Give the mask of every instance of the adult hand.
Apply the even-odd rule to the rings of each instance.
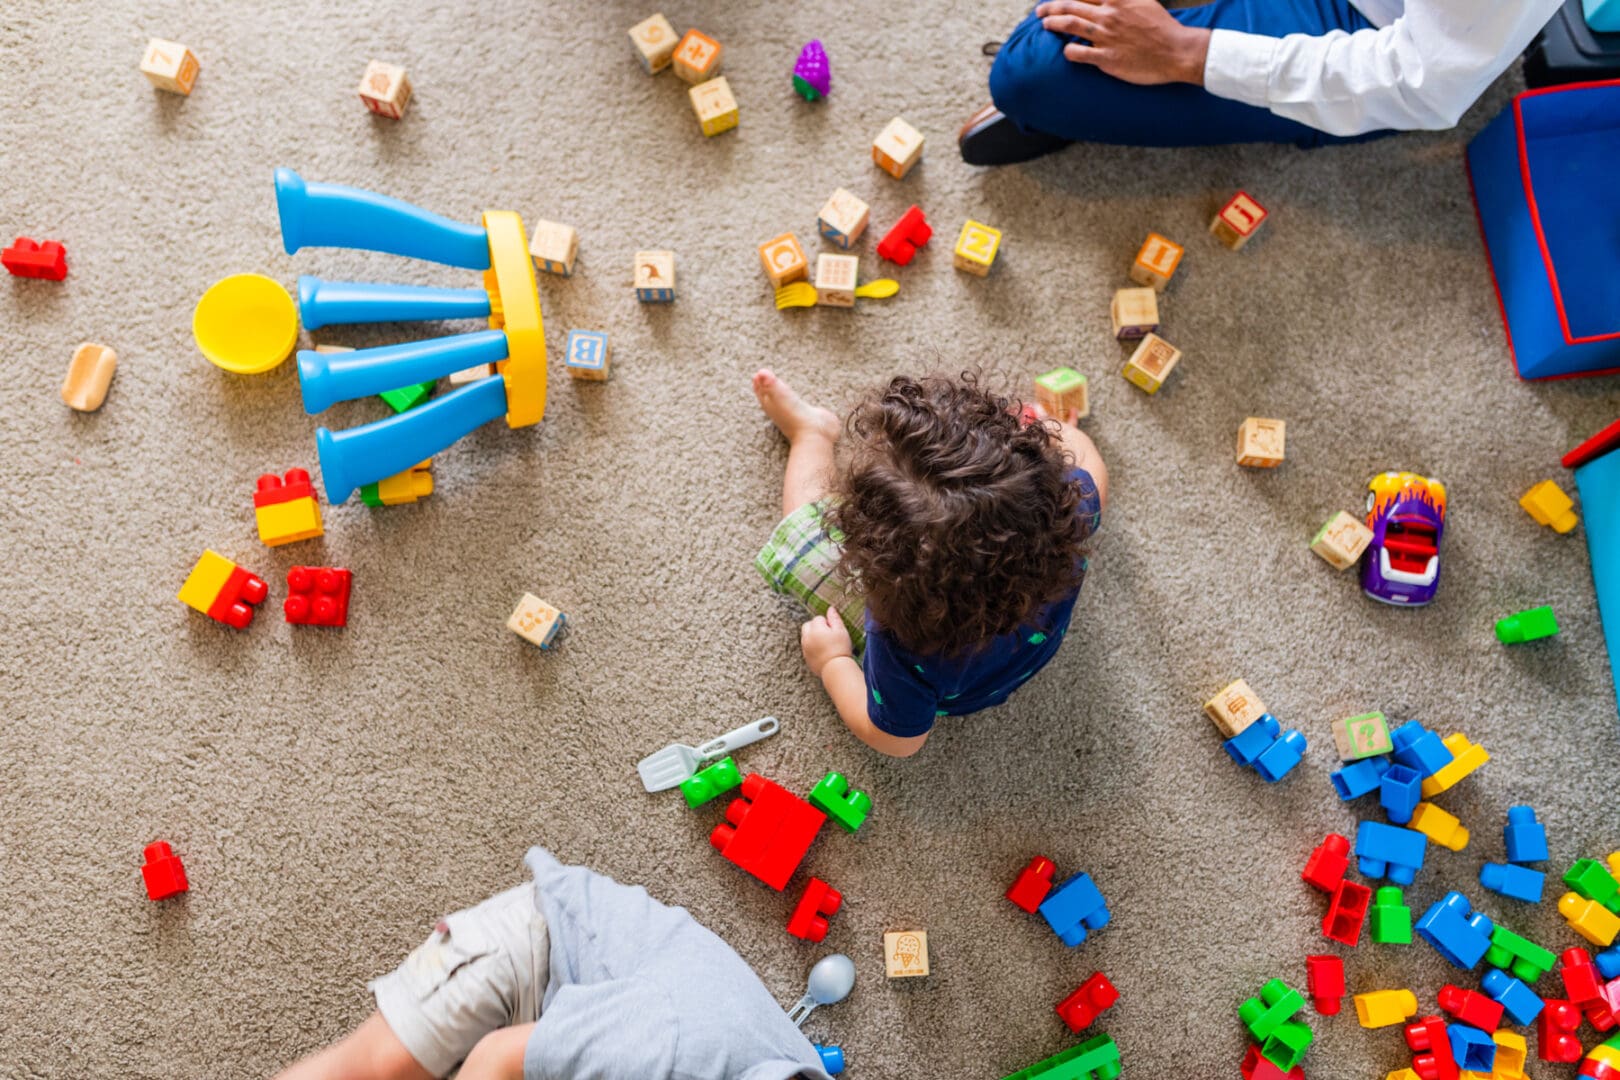
[[[826,615],[814,618],[801,625],[801,645],[804,657],[812,674],[819,678],[826,664],[838,657],[853,657],[853,644],[849,633],[836,609],[830,609]]]
[[[1047,31],[1082,38],[1090,43],[1071,42],[1064,47],[1064,56],[1075,63],[1091,64],[1107,74],[1127,82],[1142,85],[1183,82],[1201,85],[1210,36],[1209,30],[1184,26],[1155,0],[1047,0],[1035,9]]]

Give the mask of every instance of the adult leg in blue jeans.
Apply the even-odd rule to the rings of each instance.
[[[964,159],[973,164],[996,164],[1027,159],[1076,141],[1148,146],[1217,145],[1244,142],[1290,142],[1306,147],[1349,141],[1273,114],[1269,110],[1226,99],[1191,84],[1134,85],[1064,57],[1063,47],[1076,38],[1047,31],[1033,11],[1003,43],[988,78],[994,107],[975,115],[960,137]],[[1187,27],[1227,29],[1276,37],[1297,33],[1320,35],[1336,30],[1354,32],[1373,25],[1346,0],[1213,0],[1200,6],[1173,10],[1168,14]]]

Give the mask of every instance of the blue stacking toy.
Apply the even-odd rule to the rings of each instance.
[[[1450,963],[1465,970],[1475,969],[1491,945],[1491,935],[1494,929],[1493,921],[1481,913],[1473,913],[1467,897],[1460,892],[1452,891],[1431,906],[1414,926],[1414,930]]]
[[[1382,777],[1391,765],[1387,758],[1379,756],[1364,758],[1346,765],[1330,774],[1330,779],[1341,800],[1353,800],[1379,789]]]
[[[1307,747],[1305,736],[1295,730],[1283,731],[1275,717],[1268,713],[1262,715],[1236,736],[1225,741],[1222,746],[1234,762],[1247,767],[1252,766],[1267,783],[1274,783],[1280,780],[1299,764]]]
[[[1049,925],[1065,944],[1071,947],[1077,946],[1085,940],[1088,930],[1097,930],[1107,925],[1110,915],[1103,896],[1087,874],[1082,872],[1074,875],[1055,888],[1038,909]]]
[[[1490,1034],[1472,1026],[1453,1021],[1447,1025],[1446,1030],[1455,1063],[1460,1070],[1479,1072],[1488,1074],[1493,1071],[1497,1045]]]
[[[1545,827],[1537,821],[1534,808],[1525,804],[1509,807],[1504,834],[1508,862],[1519,864],[1546,861],[1549,857]]]
[[[1262,715],[1241,732],[1223,743],[1224,748],[1233,761],[1245,767],[1252,766],[1255,761],[1280,735],[1280,726],[1275,717],[1268,713]]]
[[[1380,782],[1380,803],[1391,821],[1398,825],[1405,825],[1411,821],[1416,807],[1421,800],[1421,787],[1423,778],[1416,770],[1404,765],[1397,764],[1390,767],[1383,775]]]
[[[1302,761],[1307,745],[1304,735],[1294,729],[1282,733],[1254,762],[1255,771],[1268,783],[1277,783]]]
[[[837,1075],[842,1072],[845,1067],[845,1056],[840,1046],[826,1046],[819,1044],[813,1044],[815,1049],[821,1058],[823,1071],[831,1075]]]
[[[1361,874],[1369,878],[1387,877],[1395,884],[1404,886],[1412,884],[1416,873],[1423,865],[1428,839],[1424,833],[1372,821],[1362,821],[1357,830],[1355,849]]]
[[[1431,776],[1452,761],[1454,756],[1438,735],[1425,728],[1419,721],[1411,720],[1394,729],[1391,734],[1392,755],[1396,763],[1404,765],[1415,770],[1423,777]]]
[[[1620,978],[1620,944],[1596,954],[1594,958],[1594,964],[1605,981]]]
[[[1545,873],[1513,864],[1487,863],[1482,866],[1479,876],[1480,884],[1485,888],[1500,895],[1530,903],[1539,903],[1543,896]]]
[[[1544,1001],[1522,981],[1499,969],[1492,969],[1485,974],[1482,985],[1485,994],[1503,1006],[1505,1012],[1519,1025],[1526,1026],[1532,1023],[1544,1008]]]

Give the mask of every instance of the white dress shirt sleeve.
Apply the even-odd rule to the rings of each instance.
[[[1408,0],[1405,13],[1388,26],[1349,33],[1338,29],[1322,36],[1295,34],[1279,38],[1221,29],[1212,32],[1204,74],[1206,88],[1213,94],[1271,110],[1275,114],[1342,137],[1389,129],[1445,129],[1453,126],[1480,95],[1503,72],[1561,5],[1560,0]]]

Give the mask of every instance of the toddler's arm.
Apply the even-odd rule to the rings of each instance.
[[[1038,405],[1032,405],[1033,409],[1038,417],[1044,420],[1054,420],[1058,423],[1061,443],[1078,467],[1086,471],[1094,480],[1098,489],[1100,505],[1105,506],[1107,501],[1108,479],[1107,468],[1091,438],[1077,427],[1077,420],[1053,417]]]
[[[897,737],[881,730],[872,723],[867,708],[867,690],[864,669],[853,657],[853,647],[848,631],[836,610],[830,610],[826,615],[808,621],[801,629],[801,643],[806,661],[812,673],[820,678],[846,727],[861,741],[871,748],[888,756],[907,757],[917,753],[926,741],[927,733],[913,737]]]

